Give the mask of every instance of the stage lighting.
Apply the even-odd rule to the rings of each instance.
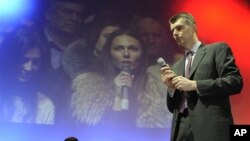
[[[32,4],[33,6],[34,1],[30,0],[0,0],[0,21],[5,20],[12,20],[16,18],[18,18],[24,16],[29,13],[32,9]]]

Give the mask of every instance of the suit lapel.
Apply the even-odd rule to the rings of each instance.
[[[205,50],[206,52],[206,48],[204,46],[200,46],[196,53],[195,57],[194,57],[190,72],[190,78],[192,76],[199,64],[206,53]]]
[[[185,70],[185,57],[184,57],[180,60],[177,71],[177,75],[179,75],[184,76]]]

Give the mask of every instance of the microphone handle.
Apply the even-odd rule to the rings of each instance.
[[[128,97],[129,93],[129,87],[127,86],[122,86],[121,89],[122,97],[121,104],[121,108],[124,110],[128,110],[129,108],[129,101]],[[131,74],[131,66],[129,65],[124,65],[122,68],[122,70],[130,74]]]
[[[127,86],[122,86],[122,93],[121,108],[124,110],[128,110],[129,108],[129,102],[128,95],[129,87]]]
[[[121,92],[122,90],[122,94],[123,98],[128,98],[128,94],[129,88],[128,86],[122,86],[121,90],[122,88]]]

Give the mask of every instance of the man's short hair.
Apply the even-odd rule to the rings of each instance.
[[[75,137],[69,137],[64,140],[65,141],[77,141],[79,140]]]
[[[47,4],[47,8],[46,9],[50,11],[52,11],[56,9],[58,5],[58,3],[62,2],[65,3],[74,3],[82,6],[84,11],[86,11],[87,4],[85,0],[49,0]]]
[[[173,24],[174,23],[179,19],[181,18],[184,19],[185,22],[189,25],[195,25],[196,23],[194,18],[190,13],[186,12],[182,12],[173,16],[169,19],[169,23]]]

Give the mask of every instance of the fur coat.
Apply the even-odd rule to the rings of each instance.
[[[77,76],[73,81],[73,94],[71,100],[71,105],[73,113],[73,117],[77,122],[84,123],[88,125],[98,125],[101,121],[106,113],[111,110],[114,105],[115,97],[116,93],[115,91],[113,82],[107,82],[104,77],[99,74],[95,73],[84,73]],[[154,128],[170,128],[172,120],[172,115],[169,111],[167,107],[166,98],[167,89],[160,79],[160,66],[153,66],[148,68],[147,72],[148,78],[144,92],[143,94],[137,94],[137,110],[135,122],[135,127]]]

